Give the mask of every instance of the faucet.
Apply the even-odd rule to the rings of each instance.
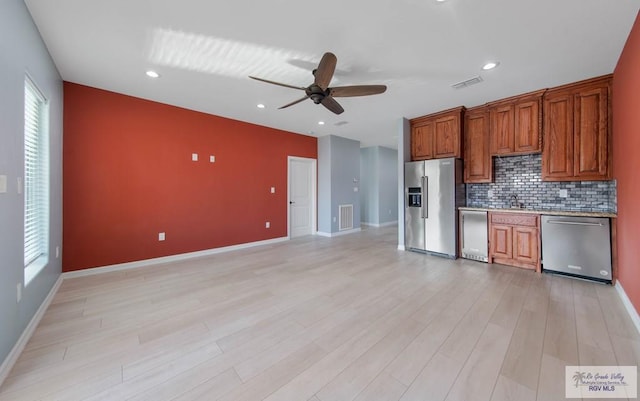
[[[521,206],[520,201],[519,203],[517,194],[512,194],[510,198],[510,207],[513,208],[520,208]]]

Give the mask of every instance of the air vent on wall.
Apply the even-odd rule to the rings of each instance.
[[[451,86],[455,89],[459,89],[463,88],[482,82],[483,80],[481,76],[477,76],[470,79],[456,83],[452,85]]]
[[[348,124],[348,121],[340,121],[334,124],[336,126],[340,126]]]

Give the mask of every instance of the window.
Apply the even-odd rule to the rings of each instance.
[[[24,121],[24,249],[25,285],[48,263],[49,210],[49,171],[48,148],[48,108],[45,98],[28,76],[25,80]]]

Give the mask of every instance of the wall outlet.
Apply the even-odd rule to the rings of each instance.
[[[165,241],[165,232],[160,232],[158,235],[158,241]]]
[[[22,194],[23,190],[23,182],[22,177],[18,177],[16,178],[17,184],[17,192],[19,195]]]
[[[559,192],[559,197],[563,198],[567,198],[568,196],[568,190],[566,189],[560,189]]]
[[[494,197],[494,190],[490,189],[487,192],[488,197],[490,198]]]
[[[354,187],[353,190],[354,192],[358,192],[359,188],[358,190],[358,187]]]
[[[267,221],[265,224],[265,228],[270,228],[270,222]]]
[[[56,258],[59,258],[60,256],[60,246],[56,246],[55,250]]]
[[[390,215],[392,214],[392,210],[390,208],[388,211],[389,216]]]
[[[214,155],[210,155],[210,159],[209,157],[210,163],[215,163],[215,157]]]
[[[275,193],[275,187],[271,187],[270,190],[270,191],[272,194]]]
[[[196,153],[192,153],[192,156],[191,157],[192,161],[198,161],[198,154]]]
[[[20,283],[17,283],[17,291],[16,295],[17,303],[21,303],[20,302],[22,298],[22,283],[18,282]]]
[[[5,175],[0,175],[0,193],[6,193],[7,191],[7,176]]]
[[[337,221],[337,219],[334,215],[333,219],[333,223],[336,223]]]

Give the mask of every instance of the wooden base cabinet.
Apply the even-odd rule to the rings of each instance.
[[[530,269],[540,272],[541,268],[540,259],[540,215],[519,213],[495,213],[491,212],[489,215],[489,240],[490,242],[489,263],[497,263]]]

